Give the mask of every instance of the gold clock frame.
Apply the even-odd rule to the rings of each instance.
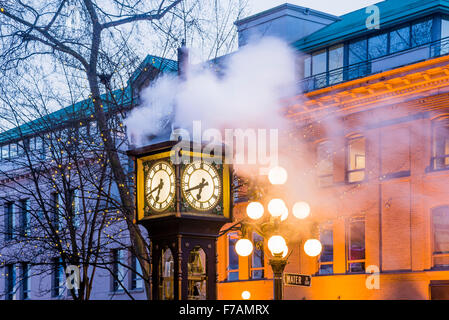
[[[145,216],[145,198],[145,191],[144,170],[143,166],[144,162],[157,160],[168,159],[175,157],[175,153],[174,149],[169,151],[164,151],[159,153],[155,153],[140,157],[135,159],[136,171],[136,217],[137,221],[173,215],[181,215],[179,205],[182,195],[180,179],[181,172],[178,164],[171,164],[175,169],[175,212],[155,212],[150,216]],[[222,184],[222,193],[223,213],[222,217],[229,219],[231,216],[231,192],[230,187],[231,166],[223,163]],[[198,152],[180,150],[178,153],[182,156],[188,156],[192,161],[202,159],[209,162],[215,159],[219,160],[223,162],[224,158]],[[206,213],[197,212],[196,215],[205,215]],[[181,214],[189,215],[188,211]]]

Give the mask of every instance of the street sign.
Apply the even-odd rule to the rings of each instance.
[[[311,285],[311,276],[309,275],[305,275],[288,273],[284,273],[284,283],[285,285],[296,286],[303,286],[310,287]]]

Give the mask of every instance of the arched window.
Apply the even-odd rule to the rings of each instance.
[[[433,240],[433,267],[449,267],[449,206],[445,206],[437,208],[432,211],[432,218]]]
[[[445,119],[434,121],[433,126],[433,136],[432,157],[431,161],[432,163],[432,167],[434,170],[447,169],[449,168],[449,119],[445,117]]]

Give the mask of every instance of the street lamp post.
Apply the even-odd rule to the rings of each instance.
[[[267,207],[271,217],[263,219],[264,215],[264,206],[259,202],[250,202],[246,208],[246,212],[249,219],[245,219],[237,223],[242,225],[241,229],[243,238],[236,243],[236,251],[239,256],[249,256],[252,252],[254,246],[251,241],[247,238],[248,229],[254,230],[265,238],[268,238],[268,248],[272,256],[268,262],[271,267],[273,272],[273,284],[274,300],[282,300],[283,296],[283,273],[288,260],[288,249],[286,241],[282,235],[283,223],[288,218],[288,207],[282,199],[278,198],[274,198],[269,201]],[[283,185],[287,180],[287,171],[281,167],[276,167],[269,171],[269,179],[272,185]],[[305,202],[296,202],[292,208],[294,217],[298,219],[305,219],[310,213],[310,206]],[[317,256],[321,251],[321,243],[316,239],[311,239],[306,242],[307,246],[304,248],[307,255],[312,256]]]

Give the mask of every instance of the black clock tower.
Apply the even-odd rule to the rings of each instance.
[[[186,143],[168,141],[128,151],[128,155],[134,158],[136,189],[136,221],[147,229],[150,237],[151,275],[152,298],[158,300],[216,299],[217,265],[216,243],[219,232],[223,225],[232,220],[232,198],[231,193],[232,167],[224,162],[224,149],[220,147],[221,155],[211,154],[202,146]]]

